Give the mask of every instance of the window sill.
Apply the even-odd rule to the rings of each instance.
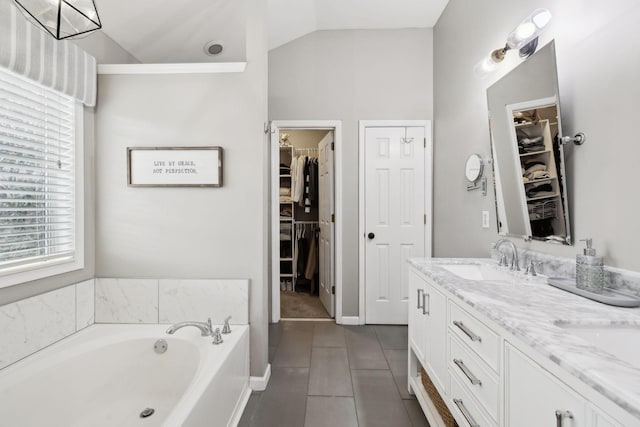
[[[53,276],[83,269],[84,267],[84,261],[83,257],[76,257],[74,258],[68,258],[49,261],[43,261],[12,269],[8,269],[4,271],[0,272],[0,288],[3,288]]]

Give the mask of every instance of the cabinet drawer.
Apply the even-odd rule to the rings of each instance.
[[[486,362],[489,366],[497,372],[498,370],[499,338],[497,334],[454,303],[449,301],[449,329],[457,336]]]
[[[495,427],[497,424],[491,420],[481,408],[480,404],[466,388],[461,384],[456,375],[449,371],[450,387],[450,397],[448,400],[448,405],[452,413],[461,427]]]
[[[456,337],[450,333],[449,336],[450,354],[449,361],[449,369],[458,379],[458,381],[466,385],[469,390],[488,414],[495,420],[498,420],[499,408],[499,388],[498,379],[495,373],[476,355],[469,349]]]

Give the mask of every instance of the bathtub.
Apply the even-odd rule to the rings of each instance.
[[[195,427],[236,426],[250,395],[249,382],[249,326],[233,326],[231,334],[223,335],[224,343],[212,346],[212,337],[201,337],[198,329],[191,327],[181,329],[173,335],[166,335],[167,325],[93,325],[0,371],[0,427],[59,427],[138,426]],[[162,338],[168,343],[166,352],[159,354],[154,351],[154,342]],[[154,414],[142,419],[140,413],[147,408],[154,408]]]

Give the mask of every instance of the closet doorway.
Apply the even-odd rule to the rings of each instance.
[[[340,175],[341,122],[337,121],[273,121],[271,125],[271,247],[272,265],[271,296],[272,322],[277,322],[281,319],[334,319],[341,324],[341,265],[335,261],[341,259],[341,219],[339,199]]]

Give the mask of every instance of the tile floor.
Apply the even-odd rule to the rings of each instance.
[[[267,391],[253,393],[248,403],[240,423],[240,427],[354,427],[413,427],[429,426],[417,402],[407,391],[407,326],[343,326],[330,322],[304,322],[284,321],[277,324],[271,324],[269,332],[269,359],[272,366],[272,374]]]

